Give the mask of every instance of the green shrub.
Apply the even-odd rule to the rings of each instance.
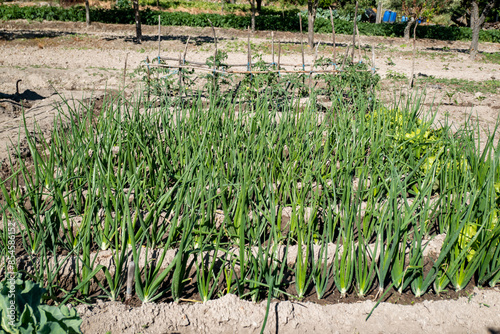
[[[251,16],[240,16],[232,14],[223,15],[215,14],[191,14],[183,12],[172,12],[154,11],[147,9],[141,12],[142,23],[148,25],[157,25],[159,14],[163,25],[180,26],[209,27],[208,18],[212,21],[215,27],[226,28],[246,29],[251,23]],[[83,6],[78,6],[67,8],[44,6],[24,6],[26,7],[0,5],[0,19],[5,20],[23,19],[34,20],[85,21],[85,10]],[[256,19],[256,30],[291,31],[299,31],[299,20],[296,11],[290,10],[279,14],[269,11],[270,14],[261,13]],[[472,35],[471,28],[455,27],[445,27],[437,26],[420,26],[417,30],[417,38],[424,38],[446,40],[470,40]],[[92,21],[106,23],[134,24],[134,14],[132,9],[126,8],[105,9],[101,8],[91,8],[90,14]],[[390,23],[374,24],[359,21],[358,25],[360,34],[374,36],[403,37],[405,24],[401,23],[389,24]],[[479,37],[481,42],[489,42],[500,43],[500,30],[482,30]],[[335,25],[336,33],[343,34],[352,34],[353,28],[353,22],[335,18]],[[316,33],[332,33],[331,24],[329,19],[322,17],[317,17],[314,29]]]

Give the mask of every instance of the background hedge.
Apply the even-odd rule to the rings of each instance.
[[[215,27],[226,28],[246,29],[251,24],[249,16],[239,16],[232,14],[223,15],[215,14],[191,14],[183,12],[164,12],[147,9],[141,12],[142,23],[148,25],[158,25],[158,15],[160,15],[162,25],[204,27],[210,26],[207,19],[211,20]],[[85,7],[78,6],[67,8],[48,6],[24,6],[26,7],[0,5],[0,19],[5,20],[23,19],[32,20],[85,21]],[[458,27],[430,26],[420,26],[417,30],[417,38],[423,38],[445,40],[471,40],[472,32],[470,28]],[[299,20],[297,15],[287,14],[283,15],[260,15],[256,17],[256,30],[290,31],[294,32],[299,31]],[[134,14],[132,9],[113,9],[91,8],[91,20],[95,22],[110,23],[134,24]],[[396,37],[403,37],[405,24],[401,23],[388,24],[388,23],[375,24],[363,22],[358,23],[359,30],[361,35]],[[500,43],[500,30],[481,30],[480,35],[480,41]],[[353,26],[352,22],[336,19],[335,24],[336,33],[343,34],[352,34]],[[331,25],[329,20],[319,17],[316,21],[314,31],[320,33],[331,33]]]

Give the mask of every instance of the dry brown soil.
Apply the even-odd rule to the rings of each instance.
[[[24,107],[28,131],[33,128],[34,119],[42,130],[49,133],[58,110],[66,111],[69,105],[84,105],[89,98],[103,97],[105,90],[117,91],[123,88],[125,59],[127,59],[126,90],[130,94],[140,82],[137,70],[146,57],[153,58],[158,56],[157,27],[143,26],[144,42],[139,45],[133,43],[134,27],[129,25],[109,25],[94,23],[88,28],[82,23],[7,21],[0,24],[0,177],[5,178],[8,174],[8,159],[18,156],[29,159],[20,124]],[[435,296],[402,304],[397,297],[391,297],[379,305],[368,321],[364,320],[376,303],[371,300],[358,300],[345,303],[338,299],[328,306],[308,302],[272,301],[265,333],[500,333],[500,292],[498,288],[484,290],[471,287],[461,294]],[[484,132],[492,131],[500,111],[500,90],[490,88],[491,80],[500,80],[500,64],[498,59],[492,62],[486,55],[500,52],[500,44],[482,43],[480,47],[482,53],[477,61],[470,61],[466,52],[469,43],[427,40],[418,40],[415,67],[417,79],[433,77],[449,81],[417,81],[415,92],[424,89],[427,95],[423,95],[423,112],[437,111],[437,122],[447,119],[458,127],[469,116],[478,121]],[[99,302],[93,305],[81,305],[77,307],[84,321],[82,327],[84,333],[190,333],[259,333],[265,311],[265,303],[256,304],[228,295],[206,303],[170,303],[150,304],[134,307],[115,302]],[[371,46],[375,47],[375,67],[383,79],[380,92],[381,98],[390,104],[395,92],[408,97],[407,80],[395,80],[389,76],[410,76],[412,60],[412,45],[402,39],[361,36],[361,44],[365,47],[360,54],[372,60]],[[187,37],[191,36],[187,59],[202,62],[215,51],[211,29],[180,27],[162,27],[160,50],[162,57],[178,57],[184,50]],[[229,29],[217,29],[220,50],[228,51],[230,63],[246,63],[246,32]],[[300,35],[291,33],[276,33],[275,38],[282,42],[282,63],[300,64]],[[267,61],[271,60],[271,45],[270,32],[259,32],[252,35],[252,49]],[[323,44],[319,50],[319,56],[330,56],[332,52],[331,36],[316,35]],[[337,53],[343,55],[351,36],[337,36]],[[313,52],[306,49],[306,62],[313,60]],[[469,80],[476,85],[465,82],[452,83],[451,79]],[[19,153],[13,152],[12,147],[20,140]],[[69,104],[60,103],[63,95]],[[16,93],[16,83],[19,79],[19,89]]]

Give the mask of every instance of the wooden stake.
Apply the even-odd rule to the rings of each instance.
[[[186,59],[187,51],[190,39],[190,37],[189,35],[186,43],[184,52],[183,57],[183,66],[186,62]]]
[[[336,66],[336,39],[334,23],[332,8],[330,6],[330,16],[332,28],[332,35],[333,53],[333,62]]]
[[[409,83],[409,89],[413,88],[414,84],[414,70],[415,66],[416,50],[416,30],[418,25],[418,21],[415,22],[413,37],[413,48],[412,65],[410,78]]]
[[[372,70],[374,74],[376,68],[375,57],[375,49],[373,43],[372,46]]]
[[[274,31],[271,32],[272,40],[272,63],[273,65],[271,66],[275,66],[274,63],[274,59],[275,61],[274,56]]]
[[[280,69],[280,65],[281,49],[281,43],[279,39],[278,44],[278,55],[277,68],[278,72]],[[278,81],[279,79],[279,74],[278,76]]]
[[[346,50],[346,53],[345,53],[343,61],[341,66],[341,70],[343,70],[345,63],[349,55],[350,46],[349,44]]]
[[[213,74],[213,82],[215,88],[215,79],[216,81],[215,75],[217,68],[216,64],[217,58],[217,39],[215,30],[213,25],[210,19],[207,19],[209,22],[211,26],[214,37],[215,49],[214,53],[213,66],[214,73]]]
[[[317,55],[319,46],[321,42],[318,42],[316,47],[315,49],[315,53],[313,62],[311,64],[310,70],[309,87],[309,95],[311,95],[312,89],[312,79],[314,68],[315,63],[317,59]]]
[[[356,1],[355,9],[355,13],[353,23],[354,27],[353,28],[353,43],[352,58],[352,62],[354,62],[354,56],[356,43],[356,39],[357,21],[358,5],[358,1]]]
[[[149,105],[150,97],[150,67],[149,69],[150,61],[148,55],[146,59],[147,65],[147,99]]]
[[[358,50],[359,62],[363,61],[362,60],[361,47],[361,42],[359,32],[359,30],[356,24],[356,32],[358,40]]]
[[[212,23],[210,19],[207,19],[209,22],[211,26],[214,38],[215,47],[214,58],[214,65],[215,67],[215,63],[217,58],[218,49],[217,51],[217,41],[216,32]]]
[[[162,16],[158,15],[158,21],[159,19],[158,28],[158,62],[160,58],[160,53],[161,47],[160,49],[161,43],[161,17]]]
[[[123,75],[123,89],[125,89],[126,78],[127,62],[128,56],[128,52],[126,55],[124,68]]]
[[[251,71],[252,66],[251,61],[252,63],[251,53],[250,36],[251,33],[249,28],[248,41],[247,43],[248,47],[248,63],[247,67],[248,71]]]
[[[179,80],[178,78],[179,84],[179,93],[180,91],[181,93],[183,84],[182,79],[182,70],[181,66],[183,65],[182,62],[182,53],[179,53],[179,59],[178,64],[179,62],[178,74]]]
[[[305,66],[304,51],[303,44],[302,27],[302,21],[300,13],[298,14],[299,16],[300,34],[301,53],[302,55],[302,69],[305,70]]]
[[[189,35],[185,46],[185,47],[182,59],[182,62],[179,58],[179,65],[180,65],[184,66],[186,63],[186,59],[187,51],[190,39],[190,37]],[[183,87],[183,74],[181,70],[181,68],[179,68],[179,72],[180,80],[179,85],[180,83],[180,88]],[[182,96],[182,91],[181,94]]]

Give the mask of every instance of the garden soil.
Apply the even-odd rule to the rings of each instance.
[[[134,26],[93,23],[88,29],[84,23],[52,22],[31,22],[20,20],[0,22],[0,176],[3,180],[10,175],[9,160],[19,157],[29,160],[29,152],[24,135],[24,123],[30,133],[36,124],[45,133],[49,133],[59,112],[68,115],[70,109],[87,108],[89,101],[97,103],[123,89],[131,96],[145,74],[142,64],[146,58],[153,59],[158,56],[158,46],[162,57],[178,58],[184,51],[186,40],[190,37],[186,59],[202,62],[214,53],[213,32],[208,28],[162,27],[160,44],[157,27],[143,26],[144,41],[140,44],[133,43]],[[372,66],[372,47],[375,54],[375,68],[382,78],[380,97],[389,103],[396,96],[420,96],[423,112],[437,111],[436,123],[448,121],[457,128],[468,119],[477,121],[485,133],[494,131],[500,108],[500,89],[489,89],[487,83],[500,79],[500,44],[480,43],[481,54],[475,62],[468,59],[468,43],[430,40],[418,40],[414,72],[417,78],[449,79],[445,82],[429,80],[410,91],[408,85],[412,64],[412,44],[404,39],[361,36],[362,52],[355,52],[355,60],[360,56]],[[348,303],[339,300],[327,305],[316,303],[292,301],[272,301],[265,333],[500,333],[500,289],[469,289],[456,300],[447,300],[447,295],[418,299],[401,306],[394,297],[379,305],[367,321],[367,316],[376,304],[376,300],[359,300]],[[231,294],[203,304],[196,302],[146,304],[136,307],[116,302],[98,302],[92,305],[76,306],[83,319],[82,330],[87,333],[259,333],[265,315],[266,303],[253,303],[241,300]],[[219,50],[228,51],[228,63],[247,63],[247,32],[230,29],[216,29]],[[295,33],[276,33],[274,38],[282,43],[281,62],[300,65],[301,61],[300,35]],[[253,55],[261,54],[264,60],[271,61],[271,32],[257,32],[251,36]],[[316,40],[322,42],[318,56],[330,57],[333,50],[330,35],[316,35]],[[338,55],[344,55],[351,36],[340,35],[336,38]],[[314,52],[305,47],[306,64],[314,59]],[[454,83],[453,79],[463,79],[479,83],[471,88],[463,81]]]

